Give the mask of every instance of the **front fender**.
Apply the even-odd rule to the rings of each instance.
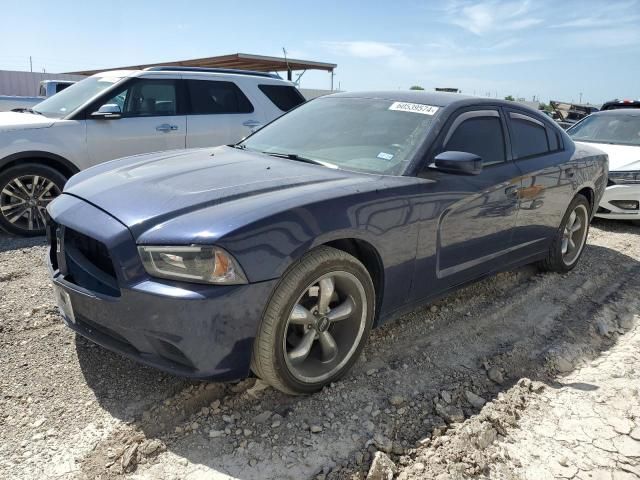
[[[350,196],[330,199],[279,213],[251,224],[218,239],[216,243],[226,249],[239,261],[250,282],[259,282],[280,278],[292,264],[313,248],[336,240],[349,239],[363,240],[374,249],[384,270],[384,286],[385,306],[390,307],[405,303],[410,292],[417,246],[418,224],[409,196],[401,196],[385,190],[378,190]]]

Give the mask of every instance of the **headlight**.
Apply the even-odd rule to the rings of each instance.
[[[243,284],[247,283],[246,277],[240,266],[232,256],[221,248],[212,246],[195,246],[139,246],[138,250],[147,273],[151,276],[189,282],[217,284]]]
[[[609,179],[612,183],[619,184],[633,184],[640,183],[640,171],[609,171]]]

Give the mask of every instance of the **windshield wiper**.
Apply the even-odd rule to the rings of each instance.
[[[338,169],[338,166],[329,162],[307,158],[294,153],[273,152],[267,151],[263,151],[262,153],[272,156],[280,158],[284,158],[296,161],[318,165],[324,166],[329,168]]]
[[[22,107],[20,108],[16,108],[11,110],[11,111],[21,113],[28,113],[40,115],[44,115],[42,113],[31,108],[26,107]]]

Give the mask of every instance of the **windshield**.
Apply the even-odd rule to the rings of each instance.
[[[610,114],[596,115],[592,115],[570,129],[568,133],[574,140],[601,143],[628,145],[640,146],[640,113],[637,115],[630,115],[626,114],[614,115]]]
[[[121,80],[119,77],[91,77],[72,85],[62,91],[43,101],[38,104],[33,108],[36,112],[41,113],[47,116],[60,118],[69,114],[101,92],[105,90]]]
[[[323,97],[312,101],[286,114],[248,138],[240,145],[250,150],[287,155],[291,158],[305,159],[332,164],[342,169],[379,174],[400,175],[405,171],[415,152],[424,139],[438,108],[425,105],[376,99]]]

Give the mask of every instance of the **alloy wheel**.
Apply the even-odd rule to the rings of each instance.
[[[565,225],[562,236],[561,249],[563,262],[568,266],[572,265],[578,258],[585,244],[588,230],[589,217],[587,209],[584,205],[578,204],[570,214]]]
[[[61,193],[60,189],[51,179],[37,175],[24,175],[12,179],[1,188],[0,195],[0,213],[4,218],[8,222],[18,229],[26,231],[36,231],[44,229],[46,224],[46,206]]]
[[[323,275],[308,285],[293,307],[288,317],[283,344],[285,355],[285,362],[291,374],[301,382],[321,382],[335,374],[346,364],[356,351],[365,330],[367,316],[365,290],[359,279],[351,273],[340,271]]]

